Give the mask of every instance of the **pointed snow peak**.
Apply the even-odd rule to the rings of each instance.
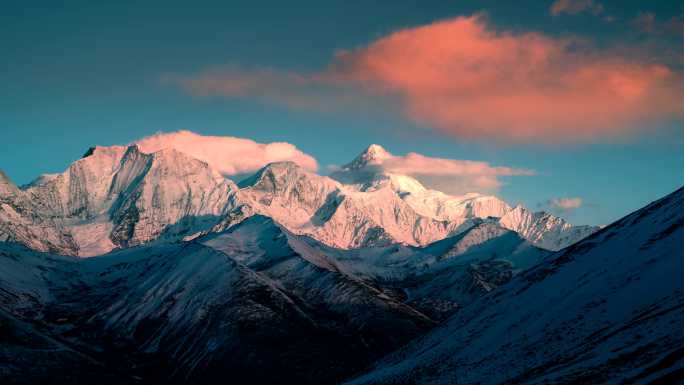
[[[383,161],[392,157],[392,154],[390,153],[381,146],[376,144],[372,144],[364,151],[351,162],[343,166],[343,169],[350,170],[356,170],[361,169],[369,165],[380,165]]]
[[[281,170],[293,171],[294,170],[300,170],[301,168],[298,164],[292,161],[279,161],[277,162],[273,162],[266,165],[263,169],[272,170],[272,171]]]
[[[523,203],[518,203],[513,209],[512,211],[519,212],[525,212],[529,211],[521,204]]]
[[[303,168],[294,162],[290,161],[271,162],[252,175],[244,179],[238,183],[239,188],[253,187],[263,183],[266,178],[271,182],[275,182],[276,180],[280,180],[288,175],[295,175],[307,173]]]
[[[370,155],[374,157],[381,157],[379,158],[385,157],[390,155],[388,151],[384,149],[381,145],[375,144],[370,144],[364,153]]]
[[[306,173],[306,171],[294,162],[290,161],[280,161],[278,162],[273,162],[268,164],[256,173],[260,178],[264,175],[281,176],[292,174],[297,174]]]

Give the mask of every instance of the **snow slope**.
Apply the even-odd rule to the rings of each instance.
[[[296,242],[309,244],[310,249],[322,254],[334,262],[335,268],[347,275],[373,282],[394,293],[399,292],[405,303],[436,320],[440,320],[500,285],[507,282],[515,275],[541,261],[550,252],[535,247],[512,231],[503,228],[494,222],[481,222],[459,235],[435,242],[424,247],[414,247],[397,245],[359,250],[340,250],[326,248],[300,237]]]
[[[680,189],[607,227],[584,240],[546,258],[544,262],[516,277],[510,282],[465,308],[440,327],[383,360],[369,373],[351,382],[355,384],[396,384],[400,383],[445,384],[453,383],[466,384],[552,383],[557,384],[594,383],[678,383],[684,377],[684,269],[682,245],[684,241],[684,189]]]
[[[43,201],[33,199],[18,188],[0,170],[0,241],[21,243],[35,250],[53,252],[63,254],[72,254],[78,247],[72,236],[65,228],[61,220],[49,215],[40,215],[48,210]]]
[[[82,376],[67,369],[74,367],[72,354],[81,355],[100,366],[103,374],[124,373],[126,378],[135,377],[137,383],[213,383],[224,379],[226,371],[236,383],[331,383],[363,368],[370,362],[427,330],[434,322],[410,307],[386,295],[372,283],[340,273],[329,264],[313,255],[303,255],[290,246],[289,237],[294,237],[268,218],[256,214],[228,231],[188,242],[153,244],[116,251],[104,256],[82,259],[38,253],[10,243],[0,244],[0,307],[14,336],[27,335],[42,336],[69,349],[56,347],[52,357],[42,357],[43,365],[53,369],[45,371],[21,360],[0,363],[0,383],[22,383],[22,372],[34,383],[68,383],[86,381],[92,373],[91,367]],[[25,347],[2,334],[0,338],[0,356],[26,351]]]

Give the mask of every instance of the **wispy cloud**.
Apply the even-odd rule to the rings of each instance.
[[[583,200],[578,197],[568,197],[564,198],[556,198],[550,199],[547,203],[550,208],[555,211],[565,212],[573,210],[578,208],[583,205]]]
[[[643,32],[651,34],[662,35],[673,35],[679,37],[684,38],[684,16],[675,16],[665,20],[658,20],[655,13],[651,12],[641,12],[633,19],[633,25]]]
[[[311,156],[303,152],[292,144],[284,142],[259,143],[249,139],[227,136],[209,136],[201,135],[188,131],[179,131],[170,133],[160,133],[141,139],[136,142],[141,151],[151,153],[167,148],[173,148],[205,162],[224,175],[235,175],[249,173],[259,169],[268,163],[279,161],[292,161],[309,170],[316,171],[318,167],[317,161]]]
[[[684,106],[679,102],[684,96],[682,77],[674,70],[647,57],[624,56],[609,49],[597,49],[579,40],[552,37],[536,32],[510,32],[495,30],[481,14],[468,17],[459,17],[419,27],[399,30],[357,49],[337,52],[327,69],[306,73],[275,70],[244,70],[210,71],[174,80],[195,94],[255,99],[296,108],[332,109],[351,105],[361,97],[380,99],[398,108],[404,116],[417,123],[460,138],[507,143],[587,142],[630,135],[653,126],[653,122],[684,117]]]

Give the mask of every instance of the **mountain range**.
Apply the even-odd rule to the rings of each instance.
[[[537,246],[550,250],[562,249],[597,230],[591,226],[573,226],[562,219],[546,213],[534,213],[521,206],[512,207],[496,197],[472,193],[457,197],[428,189],[410,176],[387,173],[373,167],[378,160],[391,155],[379,145],[372,145],[350,163],[328,177],[306,170],[291,162],[272,163],[237,184],[222,175],[205,163],[174,149],[165,149],[148,154],[133,146],[93,147],[61,174],[43,175],[21,189],[0,174],[0,239],[23,244],[35,250],[85,257],[100,255],[114,250],[154,242],[184,240],[225,229],[251,215],[260,214],[270,217],[294,233],[310,236],[329,246],[344,249],[400,244],[422,246],[460,233],[476,224],[478,219],[497,218],[499,224],[518,233]]]
[[[511,206],[496,197],[474,193],[456,196],[429,189],[411,176],[387,172],[377,165],[392,154],[375,144],[329,176],[322,176],[289,162],[272,163],[236,183],[200,161],[172,148],[146,154],[134,146],[93,147],[61,174],[43,176],[20,188],[0,173],[0,260],[0,383],[199,384],[343,383],[374,384],[642,383],[684,378],[684,351],[681,244],[684,239],[684,188],[606,227],[574,226],[550,214]]]

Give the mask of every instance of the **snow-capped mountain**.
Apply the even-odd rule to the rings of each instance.
[[[544,249],[556,251],[575,243],[597,231],[599,227],[591,226],[576,226],[572,225],[563,219],[544,212],[532,212],[518,204],[514,209],[510,210],[500,218],[499,223],[504,227],[516,232],[534,244]]]
[[[291,162],[282,162],[268,165],[246,181],[241,182],[240,196],[257,212],[273,218],[294,233],[308,235],[328,245],[342,249],[387,245],[395,243],[414,245],[423,245],[456,233],[467,227],[461,222],[440,221],[420,215],[401,199],[392,188],[386,187],[363,191],[348,187],[330,178],[307,171]]]
[[[461,196],[454,196],[426,188],[417,180],[410,176],[387,172],[381,168],[382,162],[394,156],[378,144],[372,144],[353,160],[330,176],[361,191],[371,191],[383,188],[388,188],[394,191],[411,207],[421,215],[439,220],[462,221],[466,218],[474,218],[501,217],[511,210],[510,206],[503,201],[493,196],[488,196],[476,193],[471,193]]]
[[[141,153],[136,146],[94,147],[61,174],[40,177],[22,190],[12,189],[11,194],[3,193],[4,199],[14,202],[3,206],[3,212],[7,213],[2,225],[8,227],[27,224],[18,231],[3,230],[8,240],[15,240],[37,250],[58,252],[64,254],[91,256],[105,253],[113,249],[143,244],[159,238],[177,239],[210,229],[234,207],[236,185],[213,170],[207,164],[175,150],[164,150],[150,154]],[[27,235],[40,232],[48,233],[49,237]]]
[[[595,232],[599,228],[592,226],[573,226],[563,219],[544,212],[532,212],[519,205],[512,209],[506,202],[494,196],[471,193],[460,196],[455,196],[426,188],[419,181],[409,176],[385,172],[380,165],[394,156],[378,144],[373,144],[353,160],[331,175],[334,178],[361,191],[372,191],[384,188],[388,188],[396,192],[407,205],[420,215],[429,218],[463,224],[470,219],[494,217],[501,218],[500,223],[504,227],[517,232],[537,246],[550,250],[559,250]]]
[[[438,328],[382,361],[369,373],[350,383],[357,384],[381,384],[414,383],[448,384],[457,378],[459,384],[519,384],[632,383],[667,384],[681,383],[684,373],[682,350],[684,343],[684,270],[682,245],[684,241],[684,188],[629,215],[572,246],[549,256],[540,264],[514,278],[507,284],[474,302]]]
[[[211,232],[222,231],[252,215],[259,214],[271,217],[293,233],[310,236],[332,247],[345,249],[396,244],[422,246],[460,233],[476,224],[478,219],[499,218],[502,226],[517,232],[537,246],[552,250],[558,250],[595,231],[595,227],[574,227],[559,218],[543,213],[531,213],[521,207],[512,208],[499,198],[474,193],[456,197],[429,189],[410,176],[384,172],[380,166],[382,161],[393,156],[379,145],[372,145],[339,171],[328,177],[308,171],[291,162],[271,163],[237,185],[203,162],[171,148],[148,154],[133,146],[94,147],[61,174],[43,175],[20,190],[4,176],[0,176],[0,240],[19,242],[33,249],[77,256],[91,256],[155,241],[174,241],[193,238]]]

